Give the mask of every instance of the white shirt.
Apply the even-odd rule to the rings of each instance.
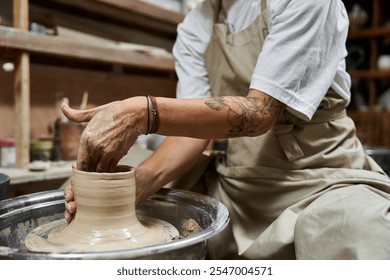
[[[268,26],[269,32],[259,56],[251,80],[250,88],[262,91],[286,104],[289,111],[303,119],[310,120],[330,86],[348,102],[350,101],[350,77],[345,69],[345,58],[347,54],[345,44],[348,31],[348,17],[344,6],[341,0],[268,0],[267,7]],[[212,32],[213,22],[213,12],[210,0],[206,0],[188,14],[178,28],[178,36],[173,49],[173,54],[176,60],[176,70],[179,80],[177,88],[177,98],[211,97],[211,92],[204,63],[203,55],[208,44]],[[227,13],[226,18],[227,24],[232,32],[238,32],[250,25],[261,12],[261,0],[223,0],[223,7]]]

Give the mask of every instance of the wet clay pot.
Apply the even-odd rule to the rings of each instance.
[[[135,178],[135,170],[127,166],[119,166],[116,173],[103,173],[85,172],[73,168],[71,180],[77,207],[77,212],[72,222],[68,224],[62,219],[39,227],[32,231],[25,240],[26,246],[30,251],[41,252],[79,252],[108,251],[128,249],[166,243],[179,238],[178,230],[166,221],[148,217],[137,217],[135,207],[135,195],[136,191]]]

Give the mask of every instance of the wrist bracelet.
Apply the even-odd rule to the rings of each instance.
[[[154,117],[154,122],[153,129],[151,133],[157,133],[159,129],[159,111],[158,104],[156,98],[157,97],[151,96],[152,104],[152,112]]]
[[[159,126],[159,116],[158,105],[155,97],[153,96],[148,95],[148,100],[150,97],[150,101],[152,106],[152,124],[149,130],[149,126],[148,128],[148,134],[153,134],[158,132]],[[149,107],[148,108],[149,110]]]
[[[149,133],[150,121],[150,117],[149,102],[149,98],[150,97],[146,96],[147,102],[147,127],[145,135],[148,135]]]

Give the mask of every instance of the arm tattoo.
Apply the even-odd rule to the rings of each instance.
[[[227,118],[230,125],[229,134],[230,137],[248,136],[254,134],[259,131],[265,130],[268,123],[264,121],[270,116],[275,117],[284,106],[282,103],[272,98],[262,100],[260,108],[258,105],[259,98],[246,96],[248,97],[219,97],[211,98],[204,103],[213,110],[220,111],[226,108],[227,110]]]

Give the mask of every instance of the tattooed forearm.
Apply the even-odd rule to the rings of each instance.
[[[269,119],[274,119],[284,107],[284,105],[278,101],[272,98],[265,98],[262,100],[256,97],[221,97],[211,98],[204,103],[213,110],[220,111],[227,108],[227,118],[230,126],[229,133],[229,137],[249,136],[264,133],[269,125]]]

